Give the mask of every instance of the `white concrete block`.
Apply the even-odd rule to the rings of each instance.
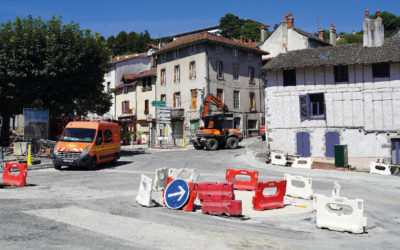
[[[374,162],[370,162],[370,173],[372,173],[384,175],[391,175],[391,168],[390,164],[380,163]]]
[[[313,162],[311,158],[307,158],[301,157],[297,159],[293,162],[292,167],[295,168],[300,168],[311,169],[312,164]]]
[[[158,168],[160,169],[156,169],[155,177],[154,181],[153,190],[156,191],[160,191],[164,189],[165,189],[168,175],[168,168]]]
[[[355,233],[363,233],[364,229],[367,225],[367,218],[363,216],[363,207],[364,203],[362,199],[357,199],[351,200],[344,197],[327,197],[323,195],[318,194],[314,196],[314,202],[316,205],[316,226],[319,228],[326,228],[332,230],[344,232],[345,231]],[[338,211],[334,211],[330,208],[329,204],[333,204],[342,208],[339,213]],[[348,211],[348,209],[352,211]]]
[[[286,166],[287,162],[286,155],[283,153],[275,152],[271,152],[270,155],[271,164],[275,165]]]
[[[138,193],[136,197],[136,202],[141,205],[146,207],[150,207],[154,205],[152,201],[152,196],[151,198],[152,190],[152,179],[144,175],[141,175],[141,179]]]
[[[288,174],[284,174],[284,177],[287,181],[286,189],[286,193],[285,195],[293,197],[296,197],[304,199],[311,199],[313,195],[312,184],[312,180],[313,179],[300,176],[295,176]],[[294,185],[293,182],[302,182],[303,186],[299,187]]]

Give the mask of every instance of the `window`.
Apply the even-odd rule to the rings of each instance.
[[[316,94],[311,94],[303,95],[299,96],[300,106],[300,113],[301,121],[303,121],[309,119],[325,119],[325,109],[324,94],[322,93],[318,93]]]
[[[250,129],[257,129],[257,120],[250,120],[249,118],[248,123],[248,124],[247,128]]]
[[[239,64],[237,63],[233,63],[233,80],[238,80],[239,78]]]
[[[233,99],[234,101],[234,107],[235,109],[239,108],[240,103],[238,102],[240,101],[239,98],[239,91],[234,91]]]
[[[217,70],[217,79],[223,79],[224,76],[223,71],[223,63],[222,61],[218,61],[216,62]]]
[[[195,61],[193,61],[189,63],[189,79],[195,79],[196,77],[196,65]]]
[[[290,69],[292,70],[284,70],[283,73],[283,86],[296,86],[296,73],[295,69]]]
[[[166,83],[166,73],[165,69],[161,69],[160,74],[161,78],[160,76],[160,83],[161,85],[165,85]]]
[[[108,94],[110,92],[110,88],[111,82],[107,82],[107,85],[106,90]]]
[[[164,94],[163,93],[160,97],[160,101],[162,101],[166,102],[166,95]]]
[[[251,84],[255,84],[254,67],[249,67],[248,69],[249,83]]]
[[[144,109],[144,113],[145,115],[149,114],[149,100],[145,100]]]
[[[218,44],[217,46],[216,44],[216,52],[221,53],[223,50],[222,46]]]
[[[372,64],[372,70],[373,78],[377,78],[390,77],[390,64],[388,63],[378,63],[376,64]]]
[[[192,89],[191,92],[191,109],[197,109],[197,94],[195,89]]]
[[[250,92],[249,95],[249,108],[251,112],[254,111],[252,112],[256,111],[256,103],[255,94],[254,92]]]
[[[334,74],[335,82],[348,82],[348,66],[346,65],[336,65],[338,66],[334,66]]]
[[[179,57],[179,50],[174,50],[173,53],[173,57],[174,59],[178,59]]]
[[[235,47],[233,50],[233,54],[236,58],[239,54],[238,51]]]
[[[217,89],[217,99],[219,99],[223,104],[223,89]]]
[[[196,45],[192,45],[194,46],[190,46],[189,49],[189,55],[193,55],[196,54]]]
[[[166,53],[164,53],[160,55],[160,63],[162,63],[166,62]]]
[[[180,92],[176,92],[175,94],[174,92],[174,101],[173,106],[174,108],[179,107],[181,107],[181,99]]]
[[[129,108],[129,101],[123,101],[122,104],[122,114],[128,114]]]
[[[180,66],[178,65],[177,64],[174,68],[174,81],[175,83],[180,81]]]
[[[105,143],[113,142],[112,135],[112,131],[110,130],[105,130],[104,133],[104,139]]]
[[[127,84],[124,84],[124,88],[123,92],[124,94],[128,93],[128,88]]]

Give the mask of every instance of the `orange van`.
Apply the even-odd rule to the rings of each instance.
[[[120,129],[118,124],[113,122],[103,122],[99,121],[91,122],[85,122],[69,122],[64,130],[53,151],[53,163],[55,169],[60,170],[62,166],[82,166],[94,169],[98,164],[108,162],[116,163],[120,156],[120,151],[121,147],[120,142]]]

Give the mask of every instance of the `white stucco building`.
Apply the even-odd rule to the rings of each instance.
[[[374,161],[378,158],[398,164],[400,160],[400,106],[400,37],[394,37],[384,41],[382,20],[378,18],[374,20],[366,18],[364,22],[364,44],[352,44],[299,50],[282,53],[269,61],[263,68],[266,75],[265,101],[266,109],[267,143],[270,150],[278,150],[286,153],[312,157],[318,159],[333,159],[334,154],[333,147],[337,144],[345,144],[348,148],[349,164],[358,168],[368,168],[370,161]]]

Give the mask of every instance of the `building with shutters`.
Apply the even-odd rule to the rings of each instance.
[[[177,145],[181,145],[183,136],[187,142],[190,137],[195,135],[195,130],[201,125],[201,121],[199,112],[202,101],[208,94],[213,94],[229,107],[231,116],[227,126],[236,128],[244,132],[248,136],[257,134],[261,116],[264,112],[263,97],[263,83],[260,77],[260,70],[262,61],[261,56],[269,53],[254,47],[255,43],[248,43],[223,37],[206,32],[203,32],[178,38],[166,45],[156,52],[157,70],[156,96],[157,100],[166,101],[166,105],[172,109],[172,122],[167,127],[167,135]],[[215,107],[211,107],[210,115],[220,113]]]
[[[363,26],[364,38],[362,44],[352,44],[299,50],[282,53],[269,61],[263,68],[265,75],[266,85],[265,92],[267,139],[269,149],[281,151],[286,153],[312,157],[318,160],[332,161],[334,156],[334,144],[346,144],[348,149],[349,164],[358,168],[369,168],[369,161],[375,161],[379,158],[398,164],[400,160],[400,86],[400,38],[395,36],[384,40],[382,18],[369,19],[367,14]]]

